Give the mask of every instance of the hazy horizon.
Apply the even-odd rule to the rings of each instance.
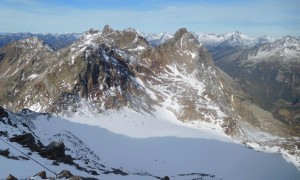
[[[189,31],[196,32],[222,34],[238,31],[252,37],[257,37],[265,35],[280,37],[289,35],[300,37],[300,13],[298,9],[300,6],[300,1],[294,0],[288,0],[284,1],[278,0],[255,0],[251,1],[241,0],[230,0],[226,1],[216,0],[188,0],[184,1],[176,0],[167,0],[163,1],[155,0],[130,0],[126,1],[118,0],[67,0],[63,1],[57,0],[46,1],[30,0],[0,0],[0,15],[5,18],[0,19],[1,26],[0,32],[16,33],[21,32],[58,33],[79,33],[84,32],[91,28],[102,29],[105,24],[109,24],[114,29],[120,30],[132,27],[141,32],[154,33],[164,32],[173,33],[181,27],[186,27]]]

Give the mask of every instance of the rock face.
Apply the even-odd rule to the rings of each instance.
[[[82,39],[68,48],[56,53],[51,53],[49,49],[45,47],[36,39],[27,39],[28,43],[31,43],[36,52],[35,58],[42,59],[38,61],[31,58],[22,58],[30,52],[24,50],[26,46],[22,47],[18,56],[20,61],[10,61],[11,55],[8,54],[10,47],[14,48],[18,48],[23,41],[17,42],[4,48],[5,57],[1,62],[1,67],[6,67],[8,62],[12,64],[18,69],[12,69],[7,72],[3,72],[0,83],[3,83],[3,87],[8,87],[7,89],[1,89],[2,95],[1,101],[7,107],[14,111],[18,111],[26,107],[36,111],[47,111],[57,113],[64,111],[69,112],[69,107],[73,111],[77,111],[78,105],[76,101],[82,98],[90,100],[94,106],[97,113],[107,109],[118,109],[124,106],[128,105],[136,109],[142,109],[148,112],[151,108],[151,100],[142,90],[139,84],[134,81],[135,77],[135,70],[133,66],[139,66],[136,62],[135,56],[125,51],[132,51],[134,54],[138,54],[140,50],[146,48],[147,42],[131,29],[120,32],[116,31],[110,32],[106,26],[103,32],[99,33],[90,30]],[[19,101],[14,103],[8,102],[10,98],[19,99]],[[70,102],[68,97],[73,96],[74,101]],[[119,46],[124,47],[125,50],[118,49]],[[13,90],[7,93],[9,87]],[[61,103],[66,105],[59,106]],[[28,73],[26,69],[31,70]],[[96,44],[99,40],[101,43]]]
[[[8,114],[3,107],[0,106],[0,118],[8,117]]]
[[[70,171],[65,170],[61,171],[58,175],[58,178],[66,178],[67,179],[72,177],[73,175]]]
[[[6,150],[0,150],[0,155],[3,156],[8,157],[10,152],[9,149],[4,149]]]
[[[16,142],[20,144],[30,148],[33,151],[38,151],[40,148],[36,143],[35,139],[31,133],[25,133],[27,134],[19,135],[18,135],[10,139],[11,142]]]
[[[290,105],[300,96],[300,57],[300,42],[298,39],[291,37],[284,37],[273,42],[260,44],[251,48],[239,50],[227,50],[227,54],[218,59],[217,60],[217,65],[239,82],[244,91],[252,97],[252,101],[258,103],[265,109],[272,112],[277,118],[290,127],[293,132],[299,135],[300,121],[299,112],[299,106],[294,106]]]
[[[238,87],[227,77],[222,75],[225,74],[215,66],[206,48],[202,46],[192,34],[183,28],[178,30],[173,37],[165,43],[154,49],[150,49],[144,53],[143,60],[150,69],[156,73],[153,82],[150,77],[149,84],[151,84],[151,91],[156,92],[157,99],[160,100],[164,107],[172,111],[181,121],[192,122],[200,120],[220,125],[228,134],[232,128],[231,135],[235,134],[235,119],[239,113],[232,111],[233,104],[230,99],[230,95],[234,92],[233,88],[238,92]]]
[[[7,180],[19,180],[17,178],[10,174],[9,175],[6,179]]]
[[[72,164],[73,162],[73,160],[71,156],[65,154],[65,146],[63,142],[51,142],[51,143],[39,152],[39,153],[41,156],[51,160],[56,160],[58,162],[63,162],[67,164]]]
[[[38,173],[33,177],[37,177],[37,176],[43,179],[47,179],[47,176],[45,171],[42,171]]]
[[[8,101],[8,99],[17,99],[21,96],[28,96],[29,94],[25,95],[23,91],[19,93],[20,89],[26,89],[28,83],[29,86],[31,80],[36,78],[45,71],[46,67],[49,66],[47,58],[51,56],[52,50],[49,46],[45,45],[39,38],[33,37],[33,38],[17,41],[12,43],[8,45],[3,49],[0,50],[3,55],[3,58],[0,62],[0,86],[2,87],[0,91],[0,98],[4,105],[6,104],[13,109],[18,109],[17,105],[18,106],[24,102],[22,100],[17,103],[11,104]],[[36,91],[42,90],[41,84],[35,84]]]

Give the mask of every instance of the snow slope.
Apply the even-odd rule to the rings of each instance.
[[[50,142],[54,140],[63,140],[66,145],[71,151],[66,152],[74,157],[81,155],[77,146],[73,146],[70,142],[78,139],[95,155],[87,154],[91,161],[98,159],[94,157],[100,157],[99,162],[107,167],[117,167],[130,174],[127,176],[120,176],[112,174],[106,175],[102,174],[94,177],[101,179],[155,179],[153,176],[165,177],[167,175],[172,179],[191,179],[197,175],[181,176],[179,174],[202,173],[214,175],[217,177],[206,177],[205,179],[249,179],[288,179],[295,180],[300,178],[300,173],[293,165],[288,163],[278,154],[258,152],[254,150],[233,142],[224,136],[214,132],[206,130],[192,128],[182,124],[176,120],[171,112],[157,108],[156,114],[140,114],[132,110],[126,109],[116,112],[110,112],[106,115],[100,116],[95,116],[92,114],[88,114],[67,118],[38,116],[33,122],[32,129],[35,135],[38,136],[43,143]],[[21,160],[17,161],[5,158],[0,155],[0,179],[6,178],[9,173],[13,174],[18,177],[25,178],[29,175],[33,175],[44,169],[31,161]],[[51,161],[43,159],[34,153],[32,157],[56,172],[59,172],[64,169],[70,169],[73,174],[92,177],[92,175],[76,170],[74,167],[65,165],[55,166],[51,165]],[[62,135],[58,136],[58,134],[65,134],[74,138],[66,139]],[[1,149],[9,148],[6,144],[0,143]],[[151,174],[152,176],[140,176],[139,174]],[[13,151],[13,155],[19,153]],[[81,164],[80,160],[75,163]],[[13,143],[14,147],[19,145]],[[0,126],[2,131],[4,126]],[[10,133],[14,133],[12,128]],[[50,171],[46,174],[51,175]]]

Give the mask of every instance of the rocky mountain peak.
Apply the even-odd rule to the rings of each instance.
[[[235,48],[236,47],[248,47],[253,46],[254,41],[255,39],[245,35],[238,31],[235,32],[226,34],[224,37],[224,41],[219,45],[219,47],[224,48],[231,47]]]
[[[235,31],[234,34],[241,34],[243,33],[239,31]]]
[[[90,30],[85,33],[87,34],[96,34],[100,32],[98,29],[90,28],[92,29],[88,29]]]
[[[32,37],[30,38],[24,39],[13,42],[0,49],[0,77],[3,79],[10,77],[13,75],[19,75],[18,80],[24,78],[24,72],[27,71],[33,73],[36,69],[32,67],[39,67],[40,63],[45,64],[45,62],[41,62],[40,60],[49,55],[54,51],[40,39],[36,37]]]
[[[126,29],[122,31],[116,30],[111,29],[107,24],[102,31],[102,35],[98,37],[95,41],[96,44],[103,43],[118,47],[118,48],[125,49],[134,53],[138,55],[139,54],[144,50],[150,47],[149,46],[149,45],[145,38],[142,37],[135,29],[131,28]]]
[[[189,32],[186,28],[182,28],[177,30],[174,36],[170,36],[166,41],[150,51],[145,53],[143,58],[147,60],[143,61],[149,63],[150,68],[156,71],[160,71],[166,65],[171,65],[175,64],[180,67],[179,71],[181,72],[190,73],[197,72],[199,69],[206,67],[206,68],[212,65],[212,60],[206,49],[198,41],[193,34]]]
[[[224,36],[226,37],[226,36],[231,38],[232,39],[250,39],[250,37],[246,36],[246,35],[239,31],[236,31],[232,33],[228,33]]]
[[[28,38],[17,41],[12,43],[13,45],[14,46],[26,49],[30,49],[43,48],[47,48],[48,50],[52,50],[48,45],[44,43],[44,41],[39,38],[35,36]]]
[[[109,25],[105,25],[102,31],[102,33],[107,34],[108,34],[114,31]]]
[[[183,35],[188,34],[189,34],[189,33],[186,28],[181,28],[175,32],[174,37],[176,39],[180,39]]]
[[[22,40],[20,40],[21,43],[34,44],[38,44],[38,45],[43,43],[43,41],[37,37],[36,36]]]
[[[268,44],[273,42],[276,41],[276,38],[271,36],[265,36],[267,35],[260,37],[259,37],[254,40],[254,42],[255,46],[259,46],[263,44]]]
[[[193,52],[197,50],[201,46],[202,46],[198,41],[193,34],[189,32],[186,28],[179,28],[181,29],[177,30],[173,37],[168,41],[164,44],[175,44],[175,45],[178,49],[178,50],[186,52],[189,51]]]
[[[133,34],[137,34],[139,33],[135,30],[137,29],[132,28],[128,28],[124,30],[124,32],[133,33]]]
[[[286,46],[299,46],[300,44],[300,40],[294,37],[290,36],[285,36],[287,37],[283,37],[281,40],[277,40],[280,41],[278,42]]]

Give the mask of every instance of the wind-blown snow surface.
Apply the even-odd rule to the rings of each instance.
[[[110,112],[106,115],[95,116],[91,114],[67,118],[54,117],[48,118],[41,116],[33,120],[35,127],[34,134],[44,140],[53,141],[56,134],[61,133],[68,132],[72,134],[82,141],[96,156],[100,157],[100,161],[107,166],[119,168],[123,168],[124,171],[133,173],[146,172],[156,176],[163,177],[167,175],[173,179],[190,179],[191,177],[176,176],[179,174],[198,173],[205,173],[215,175],[219,178],[233,180],[274,179],[300,179],[300,172],[293,165],[288,163],[278,154],[258,152],[241,145],[233,142],[224,136],[209,130],[202,130],[190,127],[179,122],[171,112],[158,108],[155,114],[141,114],[129,109],[124,109],[117,112]],[[17,161],[0,157],[0,179],[5,178],[10,173],[18,177],[25,178],[44,169],[31,161]],[[53,166],[50,161],[40,158],[35,152],[32,157],[36,159],[55,171],[59,172],[64,169],[70,169],[74,174],[91,177],[91,175],[81,172],[70,166]],[[150,177],[145,177],[134,175],[125,176],[111,175],[107,175],[93,176],[102,179],[153,179]],[[3,149],[10,148],[5,144],[0,141],[0,147]],[[68,142],[65,143],[68,148]],[[49,171],[47,174],[52,175]],[[13,151],[13,154],[18,153]]]

